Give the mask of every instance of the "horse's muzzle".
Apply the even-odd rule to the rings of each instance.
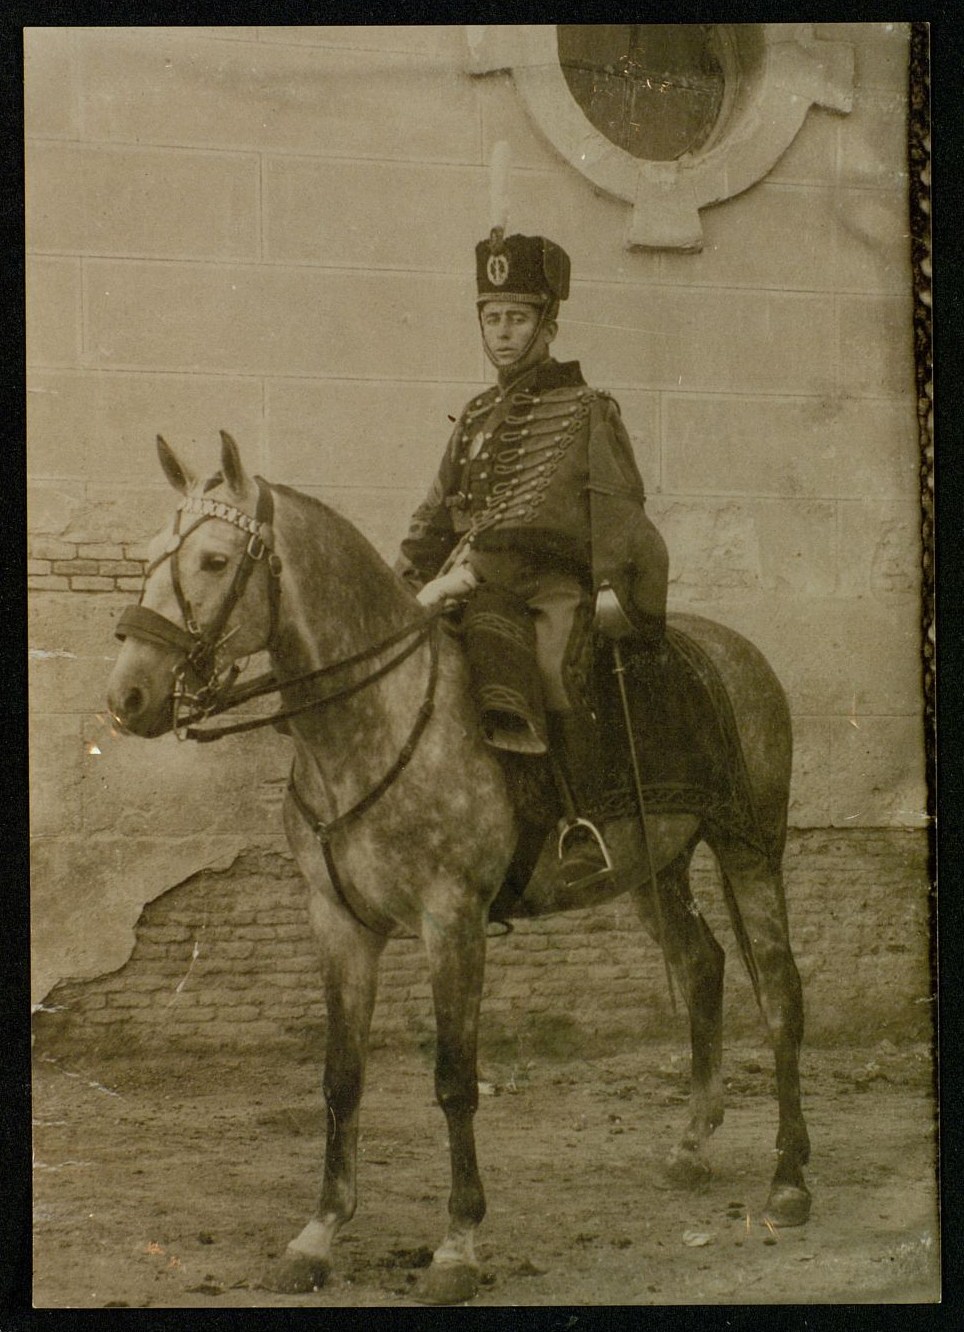
[[[138,736],[142,738],[155,738],[172,730],[172,705],[169,697],[163,707],[150,703],[144,690],[136,685],[132,685],[119,692],[112,689],[108,690],[108,710],[114,728],[122,734]]]
[[[173,692],[172,653],[159,652],[145,644],[129,639],[122,647],[108,682],[107,705],[115,728],[125,734],[148,738],[155,738],[171,730],[173,723]]]

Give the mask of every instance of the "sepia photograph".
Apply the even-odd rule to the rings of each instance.
[[[942,1299],[938,1171],[929,26],[922,22],[335,26],[39,26],[23,29],[26,328],[33,1306],[45,1310],[508,1306],[933,1305]]]

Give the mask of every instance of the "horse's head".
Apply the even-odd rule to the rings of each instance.
[[[156,443],[165,475],[182,496],[172,524],[157,536],[148,551],[149,562],[141,601],[123,612],[116,631],[123,644],[108,685],[108,705],[114,721],[122,730],[150,738],[210,712],[234,680],[233,663],[269,645],[276,607],[279,564],[273,553],[272,498],[266,483],[245,473],[235,441],[222,430],[221,470],[205,480],[194,478],[161,436]]]

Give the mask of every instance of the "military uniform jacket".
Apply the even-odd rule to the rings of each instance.
[[[560,363],[548,358],[505,390],[495,385],[468,402],[451,436],[433,484],[413,516],[396,570],[418,587],[435,576],[460,540],[482,551],[512,550],[547,564],[572,570],[595,592],[603,581],[611,583],[634,624],[644,633],[661,633],[665,615],[667,560],[665,545],[645,512],[645,491],[615,399],[586,385],[577,362]]]

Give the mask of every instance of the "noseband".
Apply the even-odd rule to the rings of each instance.
[[[123,641],[127,637],[176,650],[180,655],[174,667],[173,730],[178,738],[204,742],[285,722],[290,718],[325,707],[356,694],[392,672],[428,640],[431,658],[424,696],[408,736],[390,767],[370,791],[334,818],[324,822],[312,810],[294,784],[294,769],[289,786],[295,805],[321,844],[332,885],[348,911],[368,929],[384,932],[370,922],[364,910],[353,902],[335,864],[331,847],[332,836],[354,822],[382,797],[408,765],[432,716],[439,673],[438,635],[432,631],[447,608],[442,604],[373,645],[342,660],[281,681],[271,672],[235,689],[234,683],[241,669],[235,664],[220,672],[217,653],[234,631],[224,632],[257,563],[266,559],[269,582],[269,633],[264,647],[270,648],[276,637],[281,561],[273,551],[273,499],[267,483],[257,476],[258,501],[254,518],[224,503],[188,495],[177,508],[173,530],[164,552],[146,569],[145,580],[169,558],[172,563],[172,582],[184,627],[143,605],[143,599],[123,612],[114,634]],[[227,521],[250,537],[225,599],[210,625],[199,627],[181,581],[177,554],[186,537],[208,518]],[[303,702],[264,716],[218,728],[199,728],[191,724],[219,715],[254,699],[293,686],[319,682],[373,660],[397,647],[393,655],[358,679]],[[189,693],[185,680],[188,667],[203,681],[196,693]],[[181,532],[181,513],[197,515],[197,521]]]
[[[266,648],[273,640],[277,621],[280,560],[273,550],[273,500],[270,487],[257,476],[258,499],[254,518],[223,502],[196,496],[186,496],[177,508],[172,535],[162,553],[145,572],[145,591],[147,580],[166,560],[170,559],[173,590],[183,619],[183,627],[143,604],[143,591],[139,603],[123,610],[114,635],[122,641],[128,637],[155,645],[174,648],[181,654],[173,669],[175,680],[173,695],[173,727],[176,734],[183,732],[182,711],[187,707],[192,721],[204,718],[217,709],[241,670],[234,663],[223,672],[218,667],[218,652],[234,631],[226,632],[228,622],[257,564],[266,559],[268,572],[269,626]],[[226,595],[211,623],[200,627],[181,580],[178,554],[185,539],[209,518],[226,521],[250,537]],[[185,681],[189,668],[202,682],[196,692],[190,692]],[[181,514],[197,515],[195,522],[181,531]]]

